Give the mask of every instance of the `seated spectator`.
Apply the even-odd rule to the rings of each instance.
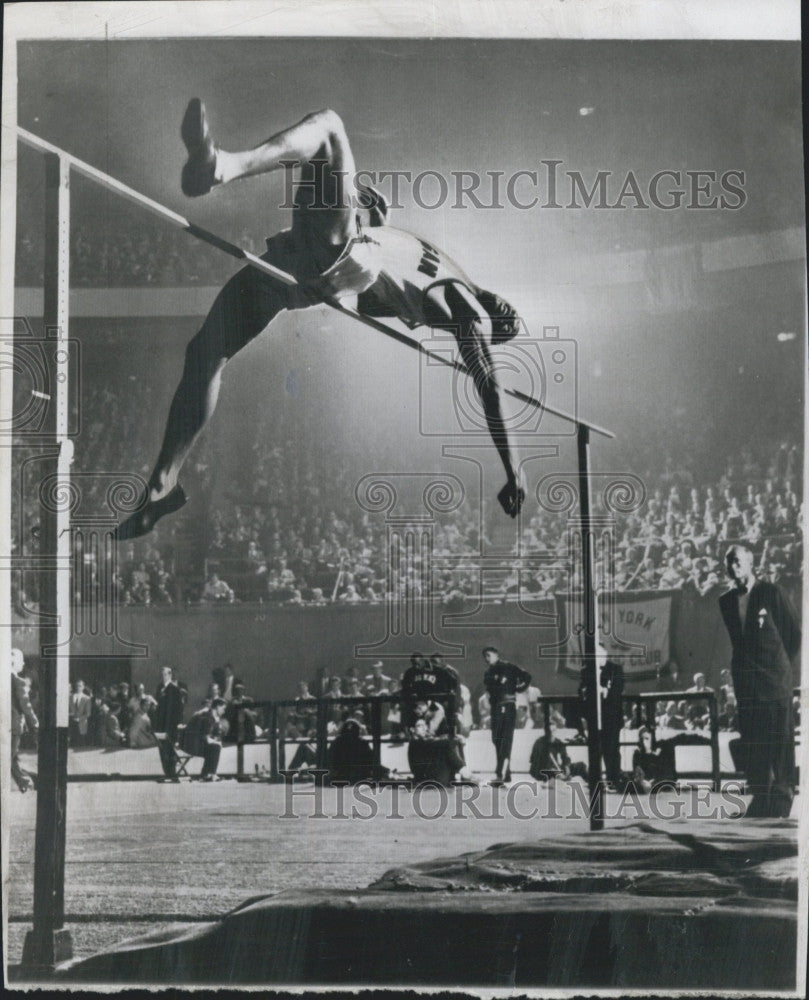
[[[343,694],[340,677],[336,675],[329,678],[327,689],[323,696],[324,698],[336,701],[343,698]],[[343,721],[343,706],[338,704],[326,709],[327,722],[337,725]]]
[[[309,686],[307,681],[300,681],[298,684],[298,691],[295,700],[295,706],[294,717],[299,728],[306,734],[314,730],[317,709],[316,708],[316,697],[310,693]]]
[[[645,793],[652,791],[659,782],[671,782],[675,780],[675,776],[673,764],[673,753],[667,753],[662,746],[653,751],[652,746],[652,733],[648,728],[642,727],[638,733],[638,748],[633,752],[632,767],[632,781],[636,789]]]
[[[735,696],[733,693],[727,695],[725,701],[723,709],[718,714],[717,721],[719,728],[726,731],[738,731],[738,725],[737,706]]]
[[[384,664],[380,659],[372,664],[371,671],[365,678],[364,685],[364,690],[366,694],[375,695],[381,695],[389,692],[391,682],[391,678],[384,674],[383,670]]]
[[[152,696],[147,694],[143,683],[139,683],[136,690],[128,700],[127,705],[130,719],[134,719],[135,715],[141,710],[142,702],[145,700],[147,704],[147,711],[150,717],[156,705],[156,701]]]
[[[117,705],[115,711],[112,707],[102,703],[100,708],[103,718],[103,746],[107,749],[120,749],[126,742],[126,735],[122,730],[120,726],[118,715],[120,709]]]
[[[235,599],[234,591],[230,587],[224,580],[221,580],[216,572],[212,572],[208,580],[205,585],[202,595],[202,599],[206,601],[221,603],[233,603]]]
[[[685,715],[683,710],[685,702],[678,703],[674,701],[669,701],[666,705],[664,713],[659,719],[659,723],[662,728],[675,729],[685,729]]]
[[[718,705],[721,711],[723,709],[729,696],[734,696],[735,699],[734,689],[730,671],[724,668],[720,673],[720,686],[718,692]]]
[[[558,737],[556,723],[552,718],[549,727],[549,735],[543,733],[535,742],[532,748],[529,766],[529,774],[536,780],[544,783],[554,778],[566,780],[576,776],[586,777],[586,766],[580,763],[572,764],[565,746]]]
[[[416,784],[427,782],[450,786],[457,773],[467,771],[461,737],[437,736],[431,731],[426,717],[422,716],[417,718],[411,730],[408,748],[408,763]]]
[[[138,707],[137,711],[133,713],[128,732],[128,744],[131,749],[145,749],[157,746],[157,740],[153,732],[149,715],[149,706],[152,699],[143,698]]]
[[[368,742],[362,738],[360,727],[354,719],[348,719],[341,725],[339,733],[329,746],[327,760],[329,782],[345,782],[352,784],[362,781],[373,781],[389,775],[387,769],[375,764],[372,750]]]
[[[95,747],[101,747],[105,745],[105,714],[103,708],[109,710],[101,690],[93,696],[91,710],[89,725],[89,745]]]
[[[704,673],[696,673],[693,678],[694,684],[686,690],[688,693],[697,692],[713,693],[713,689],[706,684],[706,678]]]
[[[212,699],[210,706],[202,708],[193,715],[186,726],[182,747],[185,752],[193,756],[203,757],[203,766],[199,777],[204,781],[220,781],[217,773],[222,744],[222,724],[226,703],[220,696]]]
[[[352,665],[348,667],[342,680],[342,689],[345,693],[351,685],[355,682],[361,685],[362,683],[358,667],[352,664]]]
[[[358,678],[351,678],[346,680],[346,685],[343,690],[343,695],[346,697],[361,697],[363,694],[362,686]]]
[[[225,713],[225,718],[228,723],[227,743],[253,743],[261,733],[261,729],[257,725],[258,714],[253,707],[255,703],[253,699],[245,694],[245,685],[238,681],[233,688],[233,697],[227,705]]]
[[[686,721],[689,728],[704,728],[710,724],[710,709],[707,701],[690,701],[686,713]],[[713,693],[713,689],[707,686],[705,673],[696,673],[693,678],[694,682],[692,686],[687,689],[687,693]]]

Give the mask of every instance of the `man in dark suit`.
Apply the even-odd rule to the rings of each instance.
[[[747,817],[781,817],[789,815],[794,794],[794,741],[791,705],[794,682],[791,662],[800,649],[801,633],[794,610],[785,592],[777,584],[756,580],[753,553],[746,546],[737,544],[730,547],[726,555],[726,568],[735,586],[719,598],[719,607],[732,644],[731,672],[736,696],[740,734],[748,786],[753,798],[746,812]]]
[[[623,723],[622,698],[624,683],[623,669],[620,664],[609,660],[604,646],[598,642],[596,657],[599,672],[598,687],[598,695],[601,700],[601,747],[607,781],[616,789],[621,789],[623,782],[620,751],[620,736]],[[581,669],[579,689],[583,715],[587,722],[589,733],[598,728],[598,719],[589,716],[590,696],[590,687],[594,683],[595,673],[594,666],[590,663]]]
[[[156,702],[152,722],[153,731],[157,738],[161,764],[164,774],[164,781],[178,782],[176,771],[176,756],[175,747],[178,729],[183,719],[183,695],[173,676],[173,668],[165,665],[162,669],[162,680],[156,691]]]
[[[19,760],[19,752],[21,736],[27,726],[33,734],[37,734],[39,724],[28,696],[26,680],[19,675],[24,665],[24,658],[21,650],[14,648],[11,652],[11,767],[12,777],[22,793],[33,787],[32,779],[22,770]]]

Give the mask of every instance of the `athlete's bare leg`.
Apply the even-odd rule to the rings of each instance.
[[[293,216],[293,227],[303,224],[317,229],[317,238],[340,244],[354,233],[354,209],[349,191],[345,190],[345,178],[353,178],[356,173],[354,159],[342,120],[336,112],[326,109],[309,114],[296,124],[275,134],[256,147],[241,151],[227,151],[214,143],[209,131],[204,106],[195,98],[189,103],[181,131],[190,156],[183,170],[183,190],[190,196],[207,193],[213,186],[286,168],[291,164],[304,168],[309,176],[303,177],[296,193],[296,209],[313,208],[303,216],[297,210]]]
[[[482,326],[483,310],[471,292],[459,283],[449,283],[431,288],[425,297],[425,314],[432,327],[449,331],[456,337],[462,359],[474,382],[482,403],[488,429],[506,473],[507,483],[498,495],[499,502],[508,515],[516,518],[526,495],[520,472],[518,457],[510,437],[502,412],[499,387]]]
[[[317,257],[330,247],[340,248],[355,231],[355,213],[350,197],[343,197],[343,176],[353,176],[356,168],[340,117],[328,109],[308,115],[301,122],[273,136],[255,149],[232,153],[214,147],[202,104],[196,99],[189,104],[182,126],[182,136],[190,154],[181,178],[187,194],[204,194],[212,185],[271,171],[284,166],[283,161],[293,161],[310,170],[309,184],[299,184],[292,226]],[[283,287],[248,266],[238,273],[222,289],[200,330],[187,347],[182,377],[172,402],[160,454],[148,483],[147,505],[118,527],[118,539],[133,538],[149,532],[159,518],[183,505],[186,497],[178,483],[179,473],[193,445],[215,409],[226,362],[254,338],[290,303]]]

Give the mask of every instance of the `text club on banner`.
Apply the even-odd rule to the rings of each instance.
[[[649,592],[627,594],[611,594],[605,599],[602,594],[599,598],[599,619],[602,629],[602,641],[610,658],[621,664],[627,681],[653,679],[661,666],[670,659],[670,636],[672,612],[672,593]],[[555,595],[563,640],[560,645],[558,671],[577,677],[582,667],[584,651],[584,613],[581,599],[563,595]]]

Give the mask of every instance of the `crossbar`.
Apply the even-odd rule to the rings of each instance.
[[[127,185],[101,170],[72,155],[18,125],[17,133],[20,140],[27,145],[44,153],[56,154],[71,168],[91,180],[127,199],[194,237],[235,258],[245,262],[257,270],[288,286],[295,286],[299,283],[293,276],[237,245],[191,222],[187,218]],[[436,363],[469,375],[468,371],[462,363],[432,351],[417,340],[371,317],[365,315],[333,298],[325,298],[325,303],[337,311],[418,352]],[[505,387],[502,391],[507,395],[537,410],[545,411],[573,424],[586,427],[592,432],[611,439],[615,437],[613,432],[581,417],[567,412],[511,387]]]

